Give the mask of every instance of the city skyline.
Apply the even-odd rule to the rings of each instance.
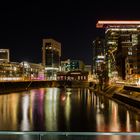
[[[0,27],[1,31],[0,36],[1,40],[0,41],[0,49],[10,49],[10,57],[11,61],[26,61],[40,63],[42,59],[42,40],[45,38],[53,38],[58,41],[62,43],[62,60],[69,59],[67,58],[74,59],[79,59],[83,60],[87,64],[92,64],[92,50],[91,45],[93,40],[98,36],[104,37],[104,31],[101,29],[97,29],[96,26],[97,20],[108,19],[114,20],[139,19],[137,6],[136,6],[130,10],[131,4],[127,3],[126,5],[122,3],[121,5],[118,4],[111,6],[106,2],[102,2],[102,6],[98,1],[92,2],[91,1],[85,2],[75,3],[68,1],[67,2],[61,1],[61,3],[51,2],[32,2],[28,3],[23,2],[19,3],[14,3],[2,4],[0,12],[1,20]]]

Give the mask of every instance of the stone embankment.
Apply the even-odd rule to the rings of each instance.
[[[140,113],[140,87],[130,86],[109,86],[105,87],[103,90],[97,89],[99,88],[94,89],[94,92],[97,94],[101,94],[107,97],[120,103],[124,105],[130,109],[134,110],[132,111],[138,111],[136,112]]]
[[[11,81],[13,82],[8,81],[6,82],[0,82],[0,94],[7,93],[15,92],[24,91],[32,89],[40,88],[53,87],[79,87],[79,88],[84,87],[89,87],[89,82],[81,81]]]
[[[0,94],[5,93],[15,92],[24,91],[34,88],[44,87],[51,86],[52,84],[52,82],[48,82],[42,81],[38,82],[40,81],[15,81],[9,82],[9,81],[7,82],[0,82]]]

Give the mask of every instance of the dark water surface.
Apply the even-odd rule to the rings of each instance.
[[[82,89],[78,88],[70,89],[48,88],[42,88],[23,92],[6,94],[0,95],[0,130],[4,130],[27,131],[83,131],[106,132],[140,132],[140,116],[133,112],[128,110],[123,106],[102,96],[96,96],[95,94],[84,88]]]

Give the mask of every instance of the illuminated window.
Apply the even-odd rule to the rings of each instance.
[[[132,51],[132,48],[130,47],[127,49],[130,51]]]
[[[80,76],[78,76],[78,80],[80,80]]]
[[[132,52],[128,52],[128,55],[132,55]]]

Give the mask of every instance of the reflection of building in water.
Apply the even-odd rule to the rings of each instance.
[[[119,131],[120,129],[120,125],[119,120],[120,122],[119,118],[118,109],[118,104],[114,102],[111,102],[110,106],[110,110],[109,115],[111,116],[110,119],[111,117],[110,123],[108,127],[109,127],[109,131]]]
[[[49,131],[57,131],[58,129],[58,110],[59,112],[58,107],[59,106],[58,103],[59,99],[58,101],[60,94],[58,88],[47,88],[47,92],[46,90],[47,93],[45,95],[45,103],[44,101],[45,107],[45,122],[46,130]]]
[[[19,94],[7,94],[9,95],[4,95],[0,96],[0,111],[1,109],[0,114],[0,130],[18,130],[18,119],[19,103]]]
[[[67,95],[65,107],[65,112],[66,124],[68,131],[70,128],[70,123],[71,109],[71,100],[70,95],[71,97],[71,92],[66,92]]]
[[[21,128],[22,131],[29,131],[30,129],[30,124],[28,116],[29,106],[29,95],[25,95],[22,99],[22,103],[21,101],[22,107],[22,115]]]
[[[89,119],[90,117],[90,112],[91,114],[93,110],[91,110],[91,107],[95,107],[93,105],[93,93],[92,95],[88,89],[86,89],[87,91],[86,90],[87,94],[87,109],[88,115],[87,113]]]
[[[127,132],[131,132],[131,125],[130,118],[130,114],[127,110],[126,115],[126,130]]]
[[[96,131],[107,131],[106,128],[105,123],[105,119],[104,115],[101,111],[101,106],[100,97],[96,96],[96,127],[97,125]]]
[[[138,120],[136,120],[136,128],[137,132],[140,132],[140,121]]]
[[[44,102],[45,98],[44,100],[45,96],[44,98],[45,94],[45,89],[39,88],[41,89],[36,90],[38,89],[31,90],[30,93],[30,108],[29,113],[31,114],[30,117],[30,123],[33,129],[33,130],[37,131],[40,130],[40,131],[45,129],[44,118]]]

